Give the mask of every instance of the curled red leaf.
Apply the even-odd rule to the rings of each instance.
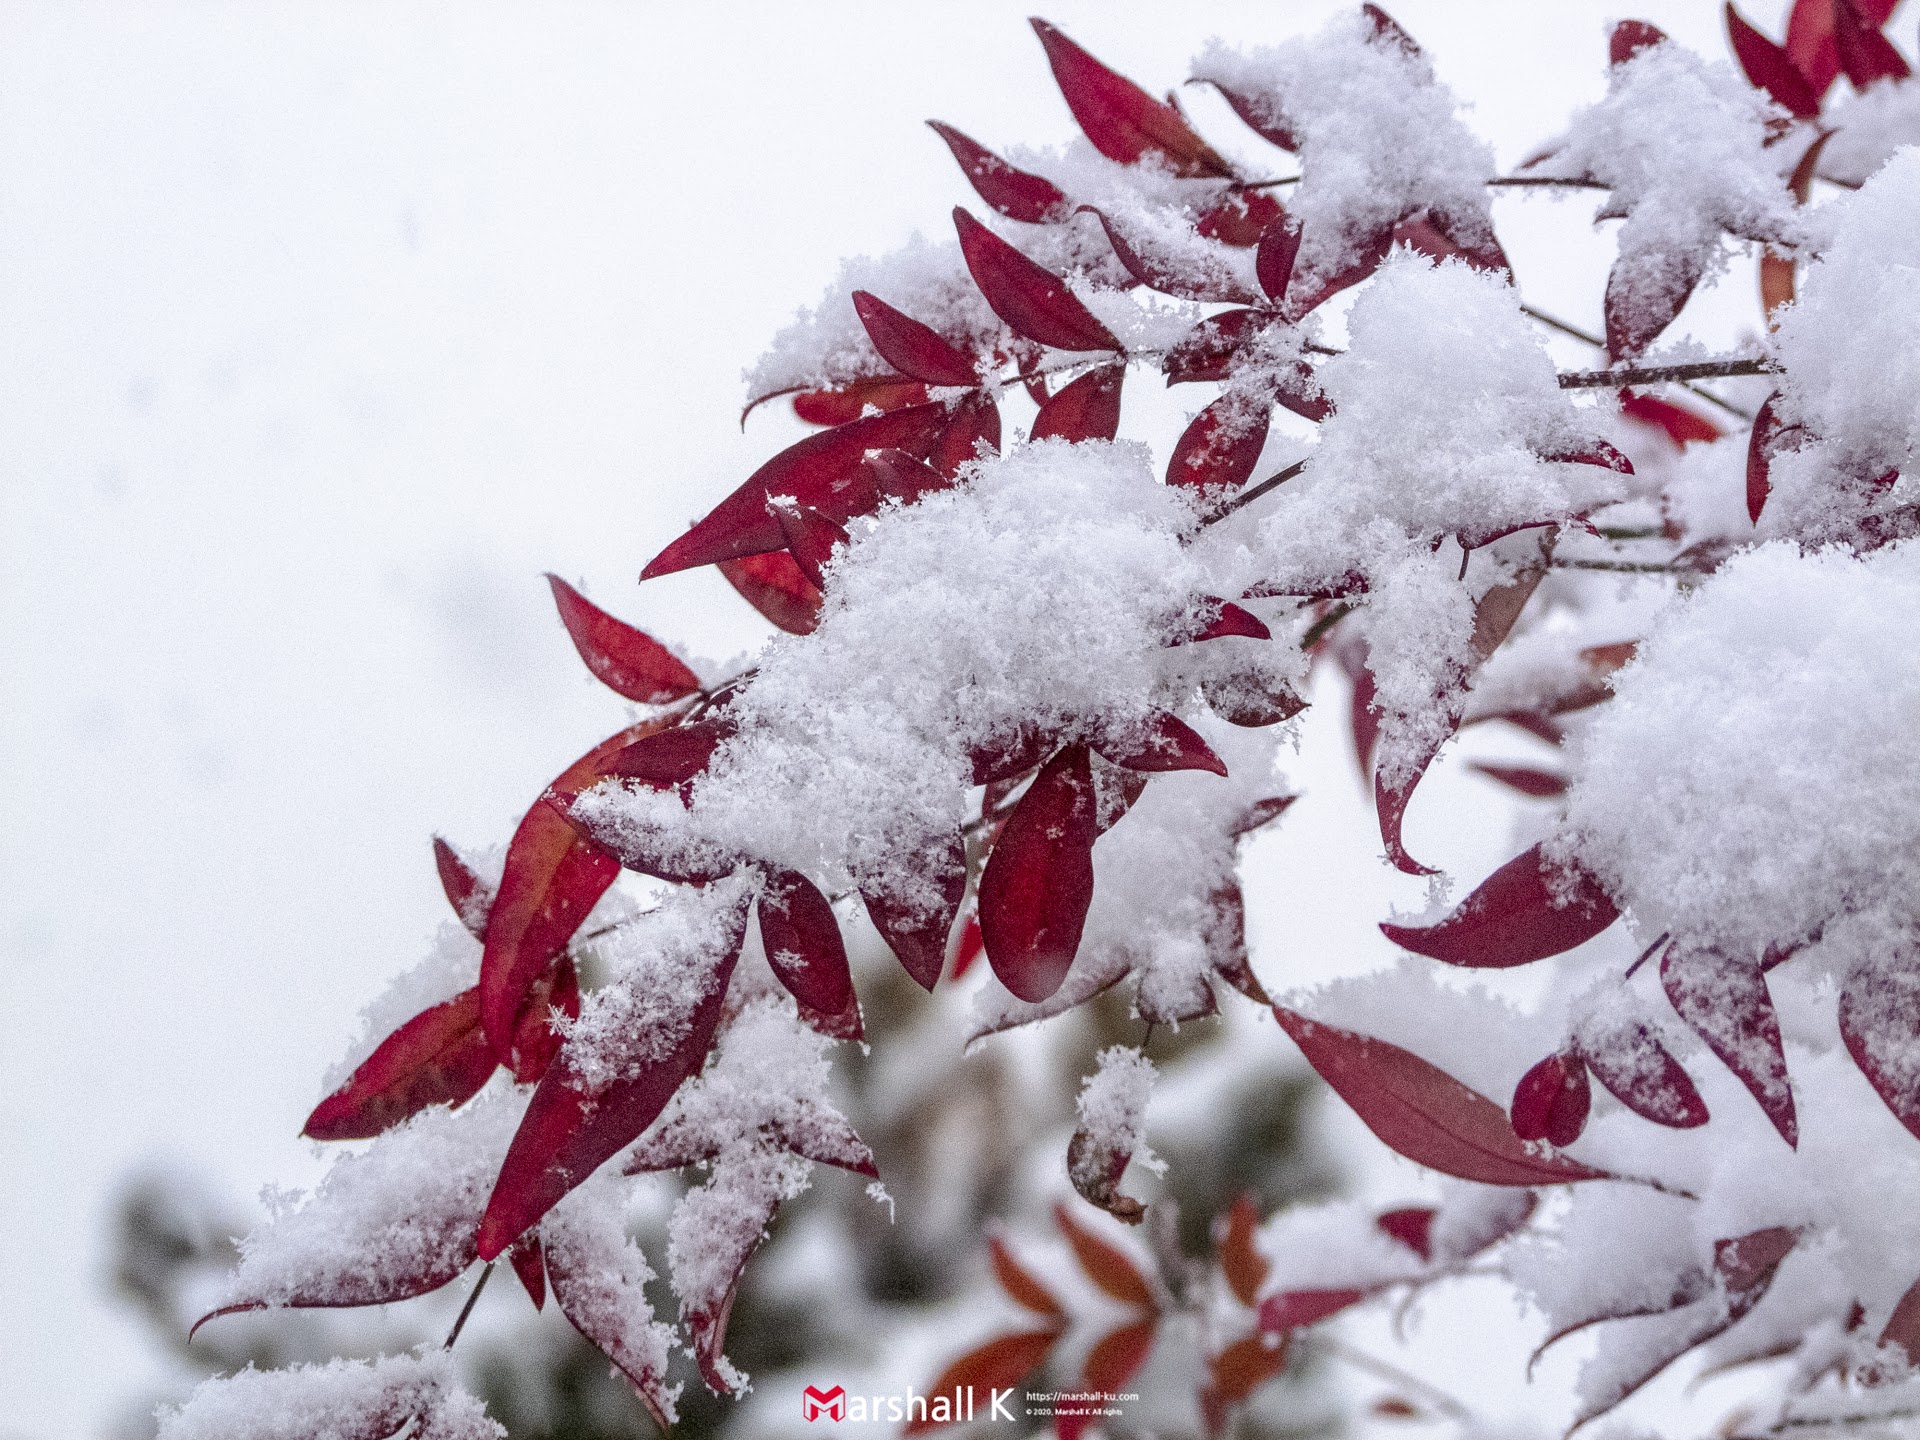
[[[1097,836],[1095,798],[1088,747],[1080,744],[1065,746],[1042,769],[1009,818],[989,858],[980,886],[980,921],[987,957],[997,976],[1015,996],[1030,1003],[1044,1000],[1058,989],[1072,963],[1093,895],[1092,847]]]
[[[1775,409],[1780,396],[1777,392],[1765,401],[1757,413],[1751,429],[1745,467],[1746,499],[1750,519],[1757,524],[1770,493],[1770,469],[1773,447],[1785,427]]]
[[[1225,764],[1200,735],[1171,712],[1157,712],[1137,734],[1130,734],[1124,740],[1104,739],[1094,747],[1105,760],[1132,770],[1155,772],[1179,770],[1204,770],[1224,777],[1228,773]]]
[[[1059,277],[1038,264],[976,220],[963,208],[956,207],[953,214],[965,262],[978,288],[996,314],[1018,333],[1047,346],[1070,351],[1123,350],[1121,344]]]
[[[1443,920],[1426,927],[1382,923],[1381,930],[1390,940],[1406,949],[1449,964],[1473,968],[1510,968],[1565,952],[1603,932],[1618,916],[1617,908],[1591,874],[1551,863],[1538,843],[1499,868]]]

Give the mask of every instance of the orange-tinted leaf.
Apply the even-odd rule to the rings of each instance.
[[[1085,1360],[1081,1376],[1083,1390],[1110,1393],[1123,1390],[1144,1365],[1150,1354],[1156,1338],[1158,1317],[1149,1317],[1114,1328],[1093,1345]]]
[[[904,374],[933,386],[973,386],[978,380],[972,360],[929,326],[908,316],[865,290],[854,290],[851,301],[876,350],[889,365]]]
[[[1559,1147],[1572,1144],[1583,1131],[1589,1111],[1591,1094],[1585,1064],[1576,1053],[1551,1054],[1531,1067],[1518,1082],[1510,1109],[1511,1124],[1518,1137],[1531,1141],[1544,1140]]]
[[[1210,1372],[1213,1389],[1222,1400],[1229,1404],[1240,1404],[1285,1368],[1289,1347],[1284,1336],[1254,1334],[1233,1342],[1210,1360]]]
[[[1018,333],[1047,346],[1071,351],[1122,350],[1122,346],[1060,278],[1033,261],[957,206],[953,213],[965,261],[978,288],[996,314]]]
[[[837,1026],[830,1033],[848,1032],[840,1038],[860,1039],[860,1017],[841,931],[830,902],[808,878],[792,870],[774,870],[758,900],[758,918],[767,958],[775,974],[801,1006]]]
[[[1660,972],[1664,988],[1677,1013],[1745,1085],[1789,1146],[1797,1146],[1797,1120],[1778,1019],[1759,963],[1727,956],[1716,949],[1669,944],[1661,959]]]
[[[1093,747],[1108,761],[1129,769],[1151,772],[1199,769],[1223,776],[1228,774],[1225,764],[1200,735],[1171,712],[1158,712],[1147,724],[1139,739],[1122,744],[1111,740],[1102,740]]]
[[[964,1354],[945,1368],[927,1390],[928,1414],[910,1419],[903,1433],[916,1436],[967,1419],[964,1408],[969,1393],[1016,1387],[1045,1361],[1061,1333],[1058,1327],[1003,1335]],[[932,1419],[933,1401],[946,1397],[951,1403],[948,1420]]]
[[[1071,442],[1114,439],[1119,428],[1121,391],[1126,367],[1117,364],[1100,366],[1082,375],[1051,396],[1041,407],[1034,423],[1031,436],[1033,442],[1055,437]]]
[[[1045,1286],[1017,1261],[1002,1239],[996,1235],[988,1238],[989,1255],[995,1277],[1005,1292],[1017,1303],[1027,1309],[1043,1316],[1065,1319],[1065,1310]]]
[[[1807,79],[1794,64],[1784,48],[1776,45],[1741,16],[1730,1],[1725,8],[1725,17],[1732,49],[1748,80],[1791,114],[1801,117],[1818,116],[1821,100]]]
[[[1154,1292],[1142,1272],[1124,1252],[1078,1223],[1064,1204],[1055,1203],[1053,1213],[1056,1224],[1068,1242],[1081,1268],[1096,1287],[1115,1300],[1147,1309],[1156,1308]]]
[[[479,1091],[495,1069],[495,1054],[481,1026],[479,992],[477,986],[415,1015],[383,1040],[340,1089],[322,1100],[305,1122],[302,1134],[317,1140],[370,1139],[432,1104],[461,1105]]]
[[[475,938],[484,940],[487,914],[494,897],[494,888],[484,882],[444,839],[435,835],[433,845],[437,872],[447,899],[462,923]]]
[[[1176,176],[1233,178],[1232,167],[1191,129],[1179,112],[1118,73],[1112,71],[1046,21],[1036,18],[1030,21],[1043,44],[1053,73],[1078,124],[1091,142],[1107,158],[1126,164],[1150,154],[1155,156]]]
[[[1043,223],[1065,219],[1068,212],[1066,196],[1046,178],[1019,169],[954,128],[939,121],[926,122],[944,140],[979,195],[992,208],[1011,219],[1032,223]]]
[[[1503,1109],[1425,1060],[1395,1045],[1314,1021],[1278,1005],[1274,1012],[1314,1068],[1381,1140],[1398,1153],[1445,1174],[1493,1185],[1533,1186],[1604,1177],[1606,1173],[1561,1156],[1539,1156],[1515,1135]]]
[[[1058,989],[1073,961],[1093,894],[1092,847],[1097,836],[1095,798],[1088,747],[1079,743],[1062,748],[1042,769],[1009,818],[991,854],[980,884],[980,921],[988,960],[999,978],[1015,996],[1031,1003],[1046,999]]]
[[[791,555],[784,550],[721,561],[716,566],[732,587],[767,620],[790,634],[810,634],[816,628],[823,601],[822,593],[804,574]]]
[[[1222,396],[1201,410],[1180,435],[1169,459],[1166,483],[1198,491],[1237,489],[1250,478],[1265,448],[1271,419],[1265,407],[1248,405],[1241,396]]]
[[[1402,947],[1449,964],[1473,968],[1509,968],[1565,952],[1607,929],[1619,913],[1599,883],[1583,871],[1564,869],[1550,862],[1537,844],[1499,868],[1446,917],[1432,926],[1404,926],[1384,921],[1380,928],[1389,939]]]
[[[1254,1235],[1259,1223],[1258,1209],[1251,1195],[1243,1193],[1235,1198],[1227,1214],[1218,1256],[1222,1271],[1235,1297],[1244,1305],[1252,1306],[1271,1268],[1270,1262],[1259,1253],[1254,1243]]]
[[[598,608],[560,577],[549,572],[547,578],[562,619],[575,646],[590,671],[616,693],[640,703],[663,703],[696,693],[701,689],[698,677],[660,642]]]

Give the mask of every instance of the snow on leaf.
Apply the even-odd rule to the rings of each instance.
[[[514,1080],[525,1085],[539,1082],[562,1043],[557,1024],[577,1018],[582,1004],[577,971],[571,956],[563,953],[548,971],[531,986],[514,1035]]]
[[[1179,254],[1164,256],[1143,237],[1131,237],[1120,223],[1096,206],[1082,205],[1077,210],[1097,216],[1113,252],[1129,275],[1150,289],[1194,302],[1248,304],[1259,297],[1228,268],[1187,269],[1180,262],[1189,257]]]
[[[852,381],[844,385],[803,391],[793,395],[792,406],[797,418],[808,424],[825,427],[840,426],[862,418],[876,411],[887,413],[927,404],[929,397],[924,383],[895,376],[877,376]]]
[[[947,425],[938,438],[929,459],[936,472],[949,482],[954,478],[963,464],[998,452],[1001,439],[1001,424],[997,405],[991,394],[977,390],[963,399],[954,407]]]
[[[1625,20],[1616,24],[1609,36],[1609,64],[1616,66],[1625,63],[1647,48],[1666,42],[1668,38],[1664,32],[1646,21]]]
[[[1240,309],[1221,312],[1201,319],[1162,358],[1162,368],[1169,385],[1188,382],[1224,380],[1237,359],[1270,321],[1270,317],[1257,310]]]
[[[1250,478],[1266,445],[1270,420],[1267,406],[1250,407],[1237,396],[1223,396],[1202,409],[1181,433],[1168,460],[1167,483],[1199,491],[1237,489]]]
[[[1670,1128],[1693,1128],[1706,1124],[1710,1113],[1686,1071],[1640,1017],[1624,989],[1601,988],[1575,1027],[1576,1052],[1596,1079],[1623,1104],[1643,1118]]]
[[[448,842],[436,835],[432,839],[437,873],[447,899],[464,926],[475,938],[484,941],[487,915],[494,898],[495,887],[482,879]]]
[[[1047,346],[1070,351],[1123,350],[1121,344],[1059,277],[1039,265],[973,218],[965,209],[956,207],[953,215],[968,268],[980,290],[996,314],[1018,333]]]
[[[1182,639],[1179,643],[1193,643],[1236,636],[1264,640],[1272,638],[1270,629],[1247,609],[1232,602],[1204,596],[1206,621],[1197,632]]]
[[[413,1440],[505,1440],[506,1430],[487,1416],[480,1402],[456,1385],[451,1355],[435,1349],[419,1355],[384,1356],[369,1360],[344,1360],[263,1371],[252,1368],[202,1381],[183,1405],[160,1408],[156,1440],[388,1440],[404,1432]]]
[[[1798,1126],[1779,1025],[1767,983],[1759,964],[1726,955],[1718,950],[1675,943],[1667,947],[1659,964],[1662,983],[1676,1011],[1750,1091],[1789,1146],[1798,1146]]]
[[[1169,712],[1162,711],[1154,714],[1137,730],[1096,742],[1093,748],[1106,760],[1129,769],[1150,772],[1181,770],[1201,770],[1225,777],[1228,772],[1224,762],[1192,727]]]
[[[906,902],[878,889],[863,889],[862,896],[872,923],[910,976],[925,989],[932,991],[944,967],[948,940],[967,886],[964,842],[956,832],[933,853],[907,861],[904,868],[921,879],[920,891],[932,893],[932,904]]]
[[[1842,984],[1838,1005],[1839,1029],[1850,1056],[1890,1110],[1911,1133],[1920,1138],[1920,974],[1906,955],[1876,956],[1864,958]]]
[[[1179,111],[1152,96],[1136,84],[1108,68],[1049,23],[1035,17],[1030,21],[1045,49],[1050,66],[1076,121],[1100,153],[1117,162],[1127,165],[1150,155],[1177,176],[1235,178],[1231,165],[1194,132]]]
[[[1383,1142],[1409,1159],[1458,1178],[1496,1185],[1531,1186],[1604,1178],[1607,1173],[1562,1156],[1537,1153],[1517,1137],[1500,1107],[1423,1059],[1395,1045],[1317,1022],[1284,1007],[1274,1006],[1274,1013],[1313,1067]]]
[[[1509,968],[1565,952],[1603,932],[1619,916],[1616,907],[1597,882],[1583,871],[1550,861],[1539,844],[1501,866],[1444,919],[1426,928],[1382,922],[1381,931],[1399,946],[1450,964],[1475,968]]]
[[[1278,301],[1285,297],[1292,277],[1301,241],[1301,228],[1298,221],[1288,214],[1283,213],[1272,221],[1262,232],[1256,254],[1256,273],[1262,288],[1271,299]]]
[[[1092,848],[1097,834],[1089,752],[1085,745],[1065,746],[1044,766],[1005,825],[989,859],[980,886],[980,922],[988,960],[1003,984],[1022,1000],[1039,1003],[1058,990],[1072,963],[1093,896]]]
[[[304,1123],[302,1134],[319,1141],[372,1138],[431,1105],[461,1106],[481,1089],[495,1068],[497,1059],[481,1025],[479,991],[476,986],[413,1017],[382,1041],[342,1087],[322,1100]]]
[[[1088,440],[1114,440],[1119,428],[1121,389],[1126,367],[1119,365],[1103,365],[1087,372],[1051,396],[1040,408],[1030,435],[1032,442],[1053,438],[1073,443]]]
[[[678,699],[700,691],[699,678],[660,642],[600,609],[558,576],[548,572],[549,585],[564,624],[583,661],[594,675],[621,696],[640,703],[657,704]]]
[[[999,213],[1018,221],[1037,224],[1064,219],[1067,214],[1067,198],[1050,180],[1017,168],[950,125],[931,120],[926,122],[945,142],[980,197]]]
[[[1127,1224],[1139,1224],[1146,1209],[1138,1200],[1120,1193],[1118,1186],[1130,1162],[1137,1155],[1144,1167],[1159,1174],[1166,1167],[1144,1147],[1145,1112],[1156,1073],[1151,1063],[1138,1051],[1115,1045],[1099,1053],[1097,1072],[1085,1079],[1077,1104],[1078,1124],[1067,1150],[1068,1177],[1082,1198]]]

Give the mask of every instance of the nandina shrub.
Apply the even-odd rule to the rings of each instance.
[[[1222,1434],[1334,1316],[1476,1275],[1499,1275],[1562,1337],[1594,1339],[1573,1403],[1577,1424],[1606,1414],[1679,1359],[1745,1374],[1746,1429],[1870,1423],[1920,1407],[1920,1248],[1901,1201],[1920,1186],[1920,774],[1909,757],[1920,679],[1904,619],[1920,606],[1920,506],[1905,472],[1920,441],[1920,155],[1920,98],[1878,0],[1798,0],[1779,43],[1727,9],[1735,70],[1631,20],[1612,31],[1605,96],[1504,176],[1411,36],[1372,4],[1278,47],[1206,50],[1191,68],[1268,147],[1259,169],[1222,154],[1184,116],[1041,20],[1033,28],[1086,141],[1009,160],[935,121],[981,203],[954,211],[955,241],[853,266],[752,372],[748,409],[780,396],[817,432],[776,454],[642,570],[642,579],[713,564],[781,633],[743,670],[701,667],[553,579],[559,615],[586,665],[641,716],[556,777],[492,861],[435,840],[437,869],[461,926],[391,997],[304,1127],[317,1140],[370,1141],[249,1240],[218,1315],[402,1301],[508,1262],[537,1306],[551,1296],[664,1425],[676,1415],[675,1346],[717,1393],[746,1386],[725,1353],[729,1313],[768,1226],[822,1164],[884,1179],[832,1090],[833,1056],[866,1033],[846,936],[874,933],[919,987],[973,986],[973,1019],[952,1048],[1123,994],[1143,1038],[1102,1051],[1079,1096],[1052,1228],[983,1239],[1003,1300],[926,1389],[936,1398],[1040,1375],[1112,1392],[1172,1375],[1142,1420],[1059,1414],[1055,1427]],[[1426,771],[1464,727],[1514,727],[1554,760],[1480,768],[1537,805],[1517,853],[1455,903],[1382,923],[1407,956],[1391,970],[1273,999],[1282,970],[1247,949],[1239,846],[1294,804],[1274,768],[1320,666],[1342,676],[1388,864],[1422,876],[1402,829]],[[1215,1048],[1292,1045],[1385,1146],[1452,1180],[1438,1203],[1222,1208],[1205,1258],[1183,1253],[1167,1209],[1141,1200],[1155,1037],[1237,1008],[1278,1021]],[[162,1433],[468,1436],[497,1431],[439,1354],[237,1375],[205,1386]],[[1593,190],[1620,229],[1589,369],[1555,370],[1544,332],[1582,333],[1526,304],[1492,222],[1499,187]],[[1654,349],[1739,246],[1759,247],[1763,338],[1731,356]],[[694,1175],[666,1227],[674,1321],[656,1319],[626,1206],[668,1171]],[[1121,433],[1125,396],[1155,372],[1204,399],[1163,458]],[[1462,1420],[1471,1410],[1414,1386],[1376,1411]],[[1492,972],[1526,966],[1539,983],[1506,991]],[[908,1428],[958,1422],[945,1404]]]

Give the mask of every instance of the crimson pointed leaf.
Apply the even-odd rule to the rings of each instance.
[[[1260,284],[1270,299],[1279,300],[1284,297],[1290,284],[1300,244],[1301,232],[1299,222],[1283,212],[1273,220],[1262,233],[1256,254],[1256,273]]]
[[[1750,434],[1745,467],[1746,501],[1750,518],[1756,524],[1770,494],[1770,468],[1773,449],[1784,426],[1775,409],[1780,395],[1776,392],[1764,402],[1756,415]]]
[[[1233,188],[1195,219],[1195,230],[1201,235],[1240,249],[1257,245],[1265,229],[1284,211],[1279,202],[1265,192]]]
[[[1619,915],[1616,907],[1592,875],[1550,862],[1537,844],[1499,868],[1446,917],[1432,926],[1380,925],[1387,937],[1402,947],[1449,964],[1473,968],[1510,968],[1565,952],[1603,932]]]
[[[875,410],[885,413],[927,404],[929,399],[926,386],[921,382],[896,376],[874,376],[853,381],[841,386],[802,391],[794,396],[792,404],[796,417],[809,424],[828,427],[843,425],[862,418]]]
[[[1031,223],[1043,223],[1065,219],[1068,213],[1066,196],[1048,179],[1017,168],[951,126],[932,120],[926,122],[945,142],[980,197],[995,210],[1011,219]]]
[[[911,317],[864,290],[855,290],[851,296],[853,305],[876,350],[886,362],[901,373],[933,386],[973,386],[978,380],[972,360],[931,327]]]
[[[1624,63],[1645,50],[1665,42],[1668,38],[1663,31],[1647,22],[1636,20],[1625,20],[1616,24],[1609,38],[1609,63],[1616,66]]]
[[[541,1079],[562,1042],[560,1033],[555,1029],[554,1012],[568,1020],[578,1018],[581,1000],[576,968],[570,955],[562,953],[545,975],[539,978],[530,989],[515,1032],[513,1051],[515,1081],[531,1085]]]
[[[643,632],[598,608],[558,576],[550,573],[546,576],[562,619],[579,654],[593,675],[625,698],[642,703],[664,703],[700,691],[699,678],[664,646]]]
[[[1261,1301],[1258,1313],[1260,1330],[1270,1333],[1281,1332],[1309,1326],[1344,1310],[1366,1298],[1369,1292],[1355,1288],[1285,1290]]]
[[[1620,394],[1621,412],[1628,417],[1661,428],[1678,447],[1693,441],[1711,442],[1720,438],[1724,432],[1717,424],[1689,409],[1641,392],[1623,390]]]
[[[1376,1227],[1409,1248],[1424,1262],[1432,1259],[1432,1225],[1437,1212],[1432,1207],[1405,1207],[1384,1212],[1375,1219]]]
[[[1776,45],[1741,16],[1730,1],[1725,8],[1725,18],[1733,51],[1747,79],[1790,113],[1799,117],[1816,117],[1820,109],[1820,99],[1807,79],[1794,64],[1785,48]]]
[[[1122,350],[1122,346],[1063,281],[981,224],[961,207],[952,212],[966,263],[974,281],[996,314],[1018,333],[1044,345],[1069,351]]]
[[[822,593],[805,575],[791,555],[784,549],[720,562],[716,567],[737,593],[779,629],[794,634],[810,634],[817,626],[823,601]]]
[[[546,1271],[542,1245],[537,1235],[526,1235],[508,1249],[507,1258],[515,1274],[537,1311],[544,1309],[547,1291]]]
[[[983,450],[989,454],[998,452],[1001,438],[1000,418],[996,402],[983,390],[968,396],[955,406],[929,457],[934,470],[950,483],[963,464],[979,458]]]
[[[1103,758],[1117,765],[1140,771],[1205,770],[1223,777],[1228,773],[1225,764],[1200,735],[1171,712],[1156,712],[1139,731],[1100,741],[1094,747]]]
[[[1166,478],[1168,484],[1197,491],[1237,489],[1250,478],[1265,448],[1270,422],[1265,406],[1249,406],[1241,396],[1223,396],[1202,409],[1181,433],[1170,456]]]
[[[1195,643],[1230,637],[1239,637],[1266,640],[1271,639],[1271,631],[1260,619],[1240,605],[1214,597],[1204,597],[1209,617],[1196,633],[1177,643]]]
[[[1195,302],[1249,304],[1259,297],[1237,280],[1230,270],[1214,267],[1198,270],[1163,261],[1149,249],[1141,249],[1111,218],[1095,206],[1081,205],[1075,213],[1091,213],[1099,219],[1115,256],[1134,279],[1150,289]]]
[[[1493,779],[1524,795],[1534,798],[1555,798],[1567,792],[1569,782],[1566,776],[1532,767],[1505,765],[1476,761],[1471,763],[1472,769]]]
[[[862,886],[862,893],[871,922],[912,979],[932,992],[944,968],[949,937],[965,893],[967,873],[963,838],[956,832],[929,855],[913,857],[903,869],[911,873],[906,895],[900,896],[876,886]]]
[[[1191,178],[1209,176],[1233,179],[1232,167],[1190,128],[1182,114],[1103,64],[1045,20],[1035,18],[1030,21],[1041,41],[1056,79],[1077,123],[1093,144],[1105,157],[1124,164],[1152,154],[1175,175]]]
[[[447,899],[464,926],[475,938],[484,940],[487,914],[494,899],[494,888],[481,879],[444,839],[435,835],[433,845],[437,872]]]
[[[670,1433],[679,1386],[667,1387],[664,1369],[666,1327],[646,1320],[652,1315],[642,1287],[648,1275],[643,1259],[619,1223],[619,1211],[599,1206],[596,1213],[576,1214],[568,1206],[541,1226],[546,1274],[557,1306],[583,1337],[596,1347],[630,1384],[664,1434]]]
[[[1077,744],[1064,747],[1042,769],[1007,822],[991,854],[980,884],[980,920],[987,956],[997,976],[1016,997],[1029,1002],[1043,1001],[1058,989],[1073,961],[1093,894],[1092,847],[1097,836],[1094,788],[1088,747]]]
[[[1031,439],[1036,442],[1051,438],[1074,442],[1089,440],[1113,441],[1119,428],[1121,390],[1126,368],[1121,365],[1103,365],[1087,372],[1051,396],[1041,407],[1034,423]]]
[[[1760,964],[1727,956],[1718,950],[1674,944],[1667,947],[1659,967],[1664,989],[1677,1012],[1746,1086],[1789,1146],[1797,1146],[1797,1121],[1778,1020]]]
[[[1298,321],[1335,295],[1370,277],[1386,259],[1393,243],[1394,226],[1387,225],[1347,247],[1348,262],[1330,273],[1308,276],[1305,284],[1297,271],[1282,306],[1282,317],[1290,321]]]
[[[1897,1346],[1905,1355],[1909,1365],[1920,1364],[1920,1279],[1902,1294],[1879,1337],[1879,1343],[1884,1346]]]
[[[910,505],[930,494],[952,488],[953,481],[925,462],[898,450],[875,451],[862,462],[868,476],[882,498]]]
[[[1277,1005],[1273,1011],[1314,1068],[1379,1138],[1397,1153],[1445,1174],[1486,1184],[1526,1187],[1606,1177],[1606,1173],[1560,1155],[1537,1153],[1515,1134],[1500,1106],[1402,1047],[1311,1020],[1305,1016]]]
[[[1202,319],[1168,351],[1161,361],[1169,385],[1201,381],[1220,381],[1227,378],[1235,362],[1269,322],[1270,317],[1251,308],[1224,311]]]
[[[1646,1025],[1623,1016],[1595,1018],[1583,1026],[1578,1038],[1578,1054],[1596,1079],[1625,1106],[1643,1118],[1669,1128],[1686,1129],[1704,1125],[1711,1116],[1687,1072]]]
[[[1920,974],[1905,955],[1861,963],[1841,986],[1838,1007],[1839,1029],[1850,1056],[1885,1104],[1908,1130],[1920,1138]]]
[[[844,528],[813,509],[798,504],[784,497],[775,497],[769,504],[769,509],[779,524],[787,543],[787,550],[809,583],[817,589],[824,590],[823,568],[830,562],[835,548],[846,543],[849,536]]]
[[[480,1022],[479,990],[475,987],[417,1014],[385,1038],[342,1087],[322,1100],[305,1122],[302,1133],[316,1140],[369,1139],[432,1104],[459,1106],[476,1094],[493,1072],[497,1060]]]
[[[1632,250],[1618,257],[1609,273],[1604,300],[1605,331],[1609,358],[1617,362],[1637,355],[1656,339],[1679,314],[1704,273],[1705,260],[1686,251]]]
[[[854,1033],[844,1038],[858,1038],[859,1014],[843,939],[830,901],[808,878],[792,870],[774,870],[760,896],[757,915],[768,961],[776,976],[802,1006],[824,1017],[849,1017]]]
[[[1572,1144],[1583,1131],[1590,1108],[1591,1094],[1586,1067],[1577,1055],[1564,1053],[1548,1056],[1531,1067],[1518,1082],[1510,1109],[1511,1124],[1516,1134],[1525,1141],[1545,1140],[1558,1147]]]
[[[1863,16],[1852,0],[1833,0],[1833,36],[1840,65],[1857,91],[1884,79],[1904,79],[1911,75],[1911,67],[1877,27]]]

